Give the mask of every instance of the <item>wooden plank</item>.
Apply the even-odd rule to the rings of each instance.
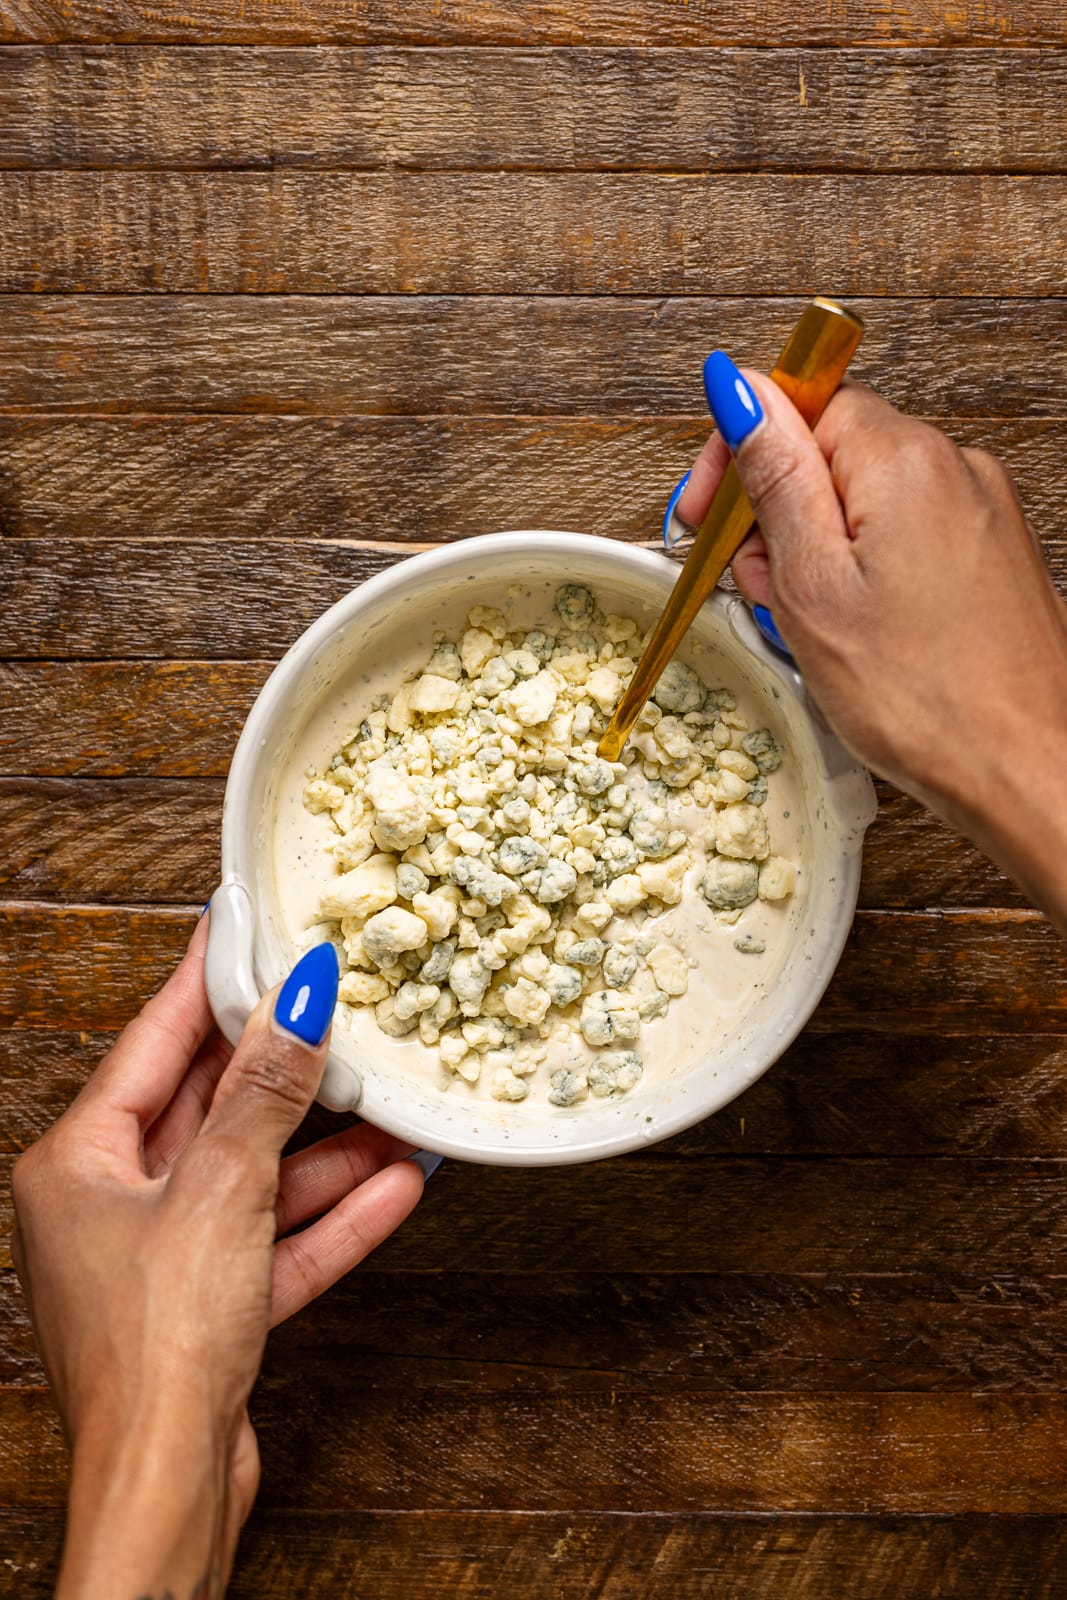
[[[366,580],[413,553],[413,546],[338,542],[248,541],[185,538],[172,542],[73,540],[62,542],[0,540],[0,590],[8,601],[0,617],[0,654],[8,660],[152,659],[230,660],[278,655],[329,606]],[[1045,547],[1054,578],[1067,593],[1067,540],[1050,539]]]
[[[979,1035],[1025,1027],[1034,1032],[1067,1032],[1067,951],[1036,911],[958,911],[934,912],[858,912],[841,964],[810,1027],[817,1033],[862,1028],[881,1033]],[[200,906],[193,913],[170,909],[78,907],[9,902],[0,906],[0,946],[6,958],[0,973],[0,1015],[21,1027],[105,1030],[125,1024],[141,999],[162,980],[182,951]]]
[[[351,1401],[343,1393],[336,1411],[289,1404],[268,1419],[257,1414],[266,1485],[260,1503],[292,1506],[320,1490],[337,1502],[366,1507],[428,1503],[436,1507],[507,1504],[534,1509],[704,1509],[707,1505],[744,1510],[963,1512],[1062,1512],[1067,1501],[1061,1459],[1067,1404],[1062,1396],[674,1396],[506,1397],[389,1397],[380,1425],[363,1407],[357,1386]],[[308,1464],[303,1482],[278,1469],[297,1458]],[[412,1434],[424,1439],[422,1459],[412,1460]]]
[[[276,1331],[269,1345],[262,1383],[278,1407],[285,1393],[295,1402],[305,1377],[319,1388],[343,1388],[357,1369],[372,1388],[495,1392],[607,1395],[653,1389],[658,1393],[846,1393],[941,1392],[1062,1393],[1067,1363],[1067,1302],[1064,1279],[867,1276],[631,1275],[610,1278],[588,1271],[565,1275],[391,1274],[360,1270],[322,1301]]]
[[[717,1512],[643,1513],[374,1512],[255,1509],[243,1533],[227,1594],[236,1600],[288,1600],[294,1593],[328,1595],[335,1600],[361,1600],[371,1590],[378,1600],[439,1600],[442,1595],[491,1600],[510,1592],[531,1600],[634,1600],[705,1600],[713,1584],[716,1600],[802,1600],[853,1593],[876,1600],[1058,1600],[1067,1535],[1063,1519],[1055,1516],[884,1517],[769,1514],[739,1517]],[[0,1510],[0,1537],[13,1559],[0,1566],[0,1600],[50,1600],[64,1528],[61,1512]]]
[[[830,281],[842,296],[1045,296],[1060,292],[1067,235],[1067,178],[1056,176],[674,176],[624,173],[432,175],[0,172],[0,292],[265,294],[817,294]],[[1067,60],[1065,56],[1062,148],[1067,152]]]
[[[53,775],[76,774],[125,777],[140,774],[187,777],[224,775],[248,710],[275,663],[271,661],[202,663],[0,663],[0,701],[6,712],[5,730],[0,730],[0,772],[5,774],[43,771]],[[291,636],[279,630],[277,655],[291,642]]]
[[[222,779],[130,779],[92,780],[0,778],[0,889],[6,898],[90,902],[201,904],[217,881],[223,788]]]
[[[411,547],[357,546],[319,542],[309,546],[286,542],[218,542],[210,539],[174,544],[67,542],[61,545],[40,541],[0,541],[0,591],[9,599],[0,623],[0,654],[8,660],[38,657],[94,659],[102,657],[236,659],[278,655],[332,603],[409,553]],[[1062,565],[1067,576],[1067,547]]]
[[[95,902],[196,904],[217,872],[223,785],[220,779],[110,779],[0,778],[0,885],[6,898]],[[981,853],[908,797],[880,783],[880,812],[867,836],[859,904],[867,909],[1026,905],[1024,897]]]
[[[838,1027],[843,1020],[878,1031],[923,1034],[932,1026],[947,1032],[1001,1031],[995,1019],[1013,1016],[1016,1025],[1040,1032],[1039,1018],[1051,1019],[1067,1012],[1067,951],[1044,918],[1035,912],[1019,911],[901,912],[860,912],[855,919],[847,950],[812,1026],[816,1031]],[[1003,990],[1017,984],[1019,990],[1008,1003]]]
[[[801,300],[609,297],[74,296],[0,296],[0,411],[223,412],[345,414],[484,413],[653,415],[692,410],[700,404],[700,363],[709,346],[722,342],[740,359],[770,365],[802,307]],[[859,300],[851,302],[869,326],[858,371],[896,403],[937,417],[970,414],[1054,416],[1063,405],[1062,350],[1067,340],[1067,299]]]
[[[78,538],[183,538],[350,539],[429,543],[510,527],[573,528],[631,540],[656,542],[668,490],[696,456],[710,429],[706,418],[663,415],[652,419],[415,416],[350,418],[143,416],[118,418],[0,417],[0,537],[52,539],[59,543]],[[1067,497],[1067,422],[1063,421],[947,416],[941,423],[959,443],[993,450],[1014,474],[1032,522],[1048,534],[1060,526]]]
[[[117,1035],[113,1033],[55,1031],[44,1046],[38,1036],[29,1030],[0,1034],[0,1150],[7,1154],[19,1154],[40,1137],[75,1097]],[[0,1335],[0,1348],[4,1348],[4,1337]]]
[[[981,1035],[1021,1028],[1053,1034],[1067,1033],[1067,953],[1042,916],[1029,910],[858,913],[839,968],[809,1029],[818,1034],[863,1029],[879,1033]],[[36,903],[0,903],[0,1017],[21,1028],[106,1030],[123,1025],[179,958],[200,910],[52,906]],[[904,1060],[912,1046],[901,1043]]]
[[[661,1274],[839,1275],[915,1273],[993,1279],[1062,1274],[1067,1234],[1067,1164],[1061,1160],[1001,1161],[975,1157],[929,1159],[721,1157],[713,1161],[641,1155],[580,1167],[513,1170],[445,1162],[415,1215],[373,1256],[376,1271],[542,1275],[552,1273],[640,1274],[652,1263]],[[10,1267],[10,1156],[1,1156],[0,1267]]]
[[[1060,1036],[914,1037],[906,1041],[856,1030],[801,1038],[760,1081],[722,1112],[654,1149],[661,1158],[722,1155],[857,1156],[977,1155],[1020,1158],[1067,1159],[1067,1128],[1065,1122],[1067,1048]],[[16,1154],[38,1138],[73,1098],[115,1035],[107,1033],[50,1031],[43,1042],[37,1031],[21,1028],[0,1039],[0,1151]],[[313,1118],[303,1142],[332,1130],[334,1120],[324,1112]],[[899,1070],[906,1053],[907,1072]]]
[[[1028,902],[1016,885],[966,839],[951,830],[920,803],[878,779],[879,811],[865,839],[863,870],[859,904],[866,908],[921,908],[925,906],[1025,906]]]
[[[1067,57],[1060,51],[789,49],[309,49],[129,48],[109,52],[74,47],[10,51],[0,81],[0,168],[263,168],[466,170],[516,169],[710,171],[954,171],[1063,172],[1067,161]]]
[[[521,6],[502,0],[471,6],[443,5],[437,0],[302,0],[281,7],[269,0],[247,0],[238,8],[224,0],[196,0],[168,10],[149,0],[6,0],[0,22],[0,40],[44,43],[65,41],[265,44],[338,43],[540,45],[701,46],[859,43],[890,47],[902,44],[1024,46],[1067,44],[1067,24],[1057,0],[988,0],[962,7],[951,0],[901,0],[889,10],[882,0],[855,0],[846,8],[803,8],[787,0],[724,0],[679,7],[674,0],[576,0],[565,8],[551,0],[529,0]]]
[[[827,1160],[725,1157],[714,1160],[632,1156],[589,1167],[513,1171],[445,1163],[415,1216],[375,1254],[375,1270],[477,1271],[531,1274],[566,1272],[641,1273],[653,1262],[658,1272],[793,1274],[919,1273],[1028,1277],[1062,1270],[1067,1211],[1062,1161],[992,1161],[982,1158],[907,1159],[841,1158]]]
[[[917,1276],[770,1276],[698,1274],[601,1274],[381,1273],[371,1266],[354,1273],[272,1335],[258,1385],[262,1403],[276,1409],[316,1390],[345,1390],[356,1372],[368,1391],[578,1395],[655,1390],[659,1393],[873,1393],[1062,1392],[1067,1369],[1067,1305],[1064,1278]],[[40,1388],[45,1381],[24,1302],[12,1272],[0,1273],[0,1382],[14,1388]]]
[[[836,1034],[806,1034],[755,1085],[723,1111],[654,1149],[658,1158],[736,1155],[894,1157],[981,1155],[990,1158],[1067,1159],[1067,1044],[1060,1035],[961,1037],[897,1037],[844,1028]],[[16,1154],[38,1138],[71,1101],[115,1036],[106,1032],[13,1030],[0,1038],[0,1152]],[[313,1115],[301,1141],[332,1132],[336,1121],[324,1112]]]
[[[370,1510],[462,1509],[670,1511],[687,1510],[889,1513],[1062,1513],[1067,1502],[1061,1458],[1067,1403],[1063,1396],[931,1395],[571,1395],[374,1393],[350,1374],[342,1388],[306,1389],[301,1404],[252,1397],[263,1463],[260,1508],[316,1506]],[[0,1493],[6,1506],[55,1506],[65,1457],[49,1396],[9,1389],[0,1394]]]
[[[876,1034],[859,1026],[834,1033],[810,1029],[757,1083],[722,1112],[658,1147],[663,1157],[732,1154],[851,1155],[983,1155],[991,1157],[1067,1157],[1067,1137],[1060,1121],[1067,1113],[1067,1048],[1058,1036],[1006,1034],[972,1038],[935,1033]]]
[[[421,1524],[364,1514],[294,1518],[252,1514],[229,1593],[266,1599],[300,1590],[357,1600],[367,1578],[379,1599],[434,1600],[443,1593],[462,1594],[464,1600],[493,1600],[509,1590],[536,1600],[577,1600],[595,1593],[602,1600],[705,1600],[712,1582],[718,1600],[799,1600],[805,1595],[861,1592],[867,1600],[927,1600],[935,1592],[944,1600],[1005,1600],[1026,1594],[1034,1600],[1053,1600],[1065,1537],[1062,1522],[1036,1518],[930,1521],[769,1517],[751,1521],[698,1513],[691,1516],[553,1517],[433,1514]],[[285,1551],[292,1587],[271,1588],[279,1547]]]

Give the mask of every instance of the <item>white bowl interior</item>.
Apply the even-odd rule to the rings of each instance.
[[[365,1087],[360,1112],[366,1119],[429,1149],[475,1161],[529,1165],[595,1159],[664,1138],[724,1106],[774,1062],[813,1010],[836,964],[854,909],[862,833],[868,819],[864,777],[813,722],[791,672],[761,643],[749,624],[744,643],[729,618],[737,603],[719,591],[704,607],[681,654],[710,680],[740,689],[756,701],[762,723],[778,732],[794,774],[793,825],[801,872],[796,893],[777,914],[788,919],[789,932],[776,963],[760,968],[761,983],[739,1025],[722,1028],[710,1017],[704,1035],[682,1060],[658,1063],[634,1090],[616,1100],[590,1101],[564,1110],[535,1097],[516,1105],[442,1092],[424,1066],[409,1068],[411,1041],[386,1039],[372,1027],[360,1037],[336,1027],[331,1050],[358,1069]],[[364,585],[322,617],[281,663],[249,720],[228,789],[224,825],[224,866],[250,889],[254,914],[254,968],[261,990],[281,980],[296,957],[299,936],[283,915],[273,857],[273,828],[283,776],[308,757],[307,731],[319,710],[342,694],[352,708],[351,727],[368,708],[364,671],[418,638],[429,654],[434,628],[452,625],[475,603],[502,605],[508,584],[588,583],[607,610],[625,608],[645,624],[660,611],[679,569],[664,557],[582,534],[488,535],[409,561]],[[315,752],[324,764],[332,748]]]

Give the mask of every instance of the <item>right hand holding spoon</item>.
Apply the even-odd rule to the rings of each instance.
[[[740,370],[720,351],[705,364],[705,386],[718,429],[698,457],[676,509],[685,523],[698,523],[732,453],[759,525],[732,562],[735,581],[750,604],[768,608],[824,714],[854,754],[973,838],[1067,931],[1067,613],[1007,472],[986,452],[958,448],[942,431],[903,414],[866,386],[846,379],[812,433],[784,394],[763,374]]]

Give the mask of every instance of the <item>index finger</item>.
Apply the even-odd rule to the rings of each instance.
[[[697,526],[705,516],[730,461],[730,452],[720,433],[716,429],[706,440],[690,470],[689,479],[677,503],[676,510],[680,519],[691,527]]]

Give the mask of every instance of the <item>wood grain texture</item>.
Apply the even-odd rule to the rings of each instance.
[[[218,878],[219,842],[224,784],[221,779],[134,779],[89,780],[0,778],[0,890],[6,898],[91,902],[144,902],[189,904],[204,900]]]
[[[258,1416],[266,1482],[262,1504],[291,1504],[318,1487],[355,1506],[430,1504],[437,1507],[514,1505],[534,1509],[702,1509],[707,1508],[941,1512],[1062,1510],[1067,1500],[1063,1474],[1055,1468],[1067,1410],[1064,1397],[928,1396],[667,1396],[617,1395],[541,1399],[433,1397],[389,1398],[393,1429],[373,1428],[360,1401],[343,1398],[321,1431],[304,1407],[290,1406],[268,1421]],[[432,1446],[420,1472],[408,1442],[414,1429]],[[304,1484],[282,1477],[282,1464],[297,1458],[306,1461]]]
[[[988,50],[624,49],[189,49],[134,47],[107,52],[73,48],[10,51],[0,70],[0,169],[246,168],[522,170],[783,171],[946,171],[1063,172],[1067,166],[1067,55],[1060,52],[993,53]]]
[[[263,1462],[260,1508],[314,1506],[363,1510],[696,1511],[700,1510],[958,1514],[982,1512],[1063,1513],[1067,1487],[1058,1463],[1067,1409],[1063,1396],[933,1395],[684,1395],[641,1393],[545,1395],[424,1391],[398,1395],[367,1390],[349,1377],[342,1387],[310,1391],[299,1405],[251,1401]],[[0,1389],[0,1496],[6,1506],[54,1506],[66,1456],[48,1395]]]
[[[842,1275],[663,1274],[382,1272],[363,1266],[271,1335],[258,1388],[261,1406],[277,1411],[303,1403],[310,1391],[344,1392],[356,1376],[365,1389],[397,1394],[413,1388],[453,1394],[590,1395],[655,1390],[678,1395],[701,1393],[875,1393],[1062,1392],[1067,1365],[1067,1304],[1064,1278]],[[14,1389],[39,1389],[45,1381],[26,1307],[12,1271],[0,1273],[0,1382]]]
[[[700,364],[710,344],[725,343],[741,360],[772,365],[803,304],[777,298],[510,297],[66,296],[0,296],[0,411],[36,410],[62,413],[213,412],[352,414],[492,413],[657,415],[700,408]],[[1062,350],[1067,338],[1066,299],[858,300],[850,302],[868,324],[858,372],[896,403],[935,417],[973,414],[1056,417],[1063,403]]]
[[[154,775],[188,777],[224,775],[246,715],[273,666],[275,661],[188,663],[0,663],[0,700],[8,719],[0,734],[0,773],[80,774],[103,776]],[[296,633],[280,618],[276,654],[281,655]]]
[[[223,785],[221,779],[110,779],[0,778],[0,889],[6,898],[95,902],[196,904],[217,873]],[[1025,898],[981,853],[911,799],[882,784],[879,815],[867,835],[859,904],[869,909],[1025,905]]]
[[[1053,1034],[1067,1033],[1067,950],[1036,911],[859,912],[837,972],[809,1028],[818,1033],[862,1028],[878,1033],[925,1036],[932,1031],[963,1036],[1025,1029]],[[78,907],[11,902],[0,904],[0,1023],[34,1029],[107,1030],[124,1024],[180,957],[200,907],[184,912],[174,909]],[[901,1040],[901,1056],[906,1063],[911,1044]]]
[[[1009,461],[1059,582],[1067,586],[1067,435],[1062,351],[1067,338],[1067,17],[1054,0],[875,0],[811,9],[783,0],[585,0],[463,6],[440,0],[189,0],[0,0],[0,669],[0,1588],[0,1599],[51,1592],[67,1461],[7,1249],[12,1161],[67,1105],[121,1025],[172,967],[215,880],[223,777],[249,704],[283,648],[333,597],[417,549],[500,527],[570,526],[655,545],[663,500],[708,433],[699,364],[713,344],[768,365],[810,290],[850,297],[869,323],[859,368],[892,398]],[[512,1172],[446,1161],[410,1222],[361,1269],[272,1337],[253,1401],[265,1462],[262,1500],[242,1543],[232,1594],[631,1600],[829,1600],[1061,1600],[1067,1533],[1067,954],[1010,883],[921,808],[882,784],[852,937],[823,1006],[784,1059],[725,1111],[660,1146],[595,1167]],[[314,1107],[296,1147],[339,1126]]]
[[[329,1298],[277,1330],[271,1340],[261,1382],[279,1409],[286,1394],[295,1402],[305,1373],[324,1388],[342,1387],[356,1369],[372,1389],[407,1390],[416,1371],[426,1389],[561,1395],[655,1390],[673,1393],[871,1393],[1062,1392],[1067,1364],[1067,1302],[1063,1278],[850,1275],[842,1277],[640,1273],[606,1278],[594,1272],[499,1275],[377,1272],[354,1273]]]
[[[920,803],[878,779],[879,811],[865,838],[859,905],[866,908],[936,906],[1022,906],[1028,903],[1021,891],[966,839],[951,830]]]
[[[980,1279],[1060,1277],[1067,1240],[1067,1164],[1061,1160],[992,1160],[977,1157],[820,1159],[723,1156],[713,1161],[642,1154],[581,1167],[517,1170],[446,1162],[435,1174],[423,1205],[372,1257],[376,1272],[519,1274],[541,1280],[545,1274],[699,1274],[769,1276],[923,1275]],[[10,1267],[10,1155],[0,1158],[0,1267]],[[1047,1291],[1059,1302],[1062,1292],[1052,1284]]]
[[[0,173],[0,292],[424,295],[817,294],[831,281],[838,296],[1043,296],[1060,292],[1067,237],[1067,177],[940,176],[682,177],[645,174],[432,174]],[[1067,69],[1065,65],[1063,146],[1067,152]]]
[[[1054,1516],[838,1517],[815,1514],[732,1517],[715,1512],[615,1514],[609,1517],[575,1513],[284,1511],[254,1511],[241,1538],[238,1562],[227,1592],[235,1600],[281,1600],[295,1593],[329,1596],[336,1600],[438,1600],[444,1595],[469,1600],[498,1600],[501,1593],[541,1594],[565,1600],[705,1600],[711,1584],[718,1600],[804,1600],[855,1593],[872,1600],[1044,1600],[1058,1600],[1067,1534],[1062,1518]],[[0,1538],[19,1558],[0,1568],[0,1600],[48,1600],[61,1547],[62,1520],[58,1512],[0,1511]]]
[[[805,1035],[755,1085],[723,1111],[656,1147],[652,1153],[664,1159],[730,1155],[927,1157],[980,1155],[988,1158],[1067,1159],[1067,1043],[1061,1035],[913,1036],[905,1040],[856,1028],[831,1034]],[[17,1154],[40,1136],[71,1101],[115,1037],[109,1033],[26,1029],[11,1030],[0,1039],[0,1153]],[[301,1140],[306,1143],[335,1129],[335,1120],[326,1112],[315,1112]]]
[[[1026,46],[1067,44],[1067,24],[1057,0],[981,0],[963,7],[949,0],[901,0],[890,9],[880,0],[858,0],[846,10],[798,8],[789,0],[710,0],[697,6],[669,0],[578,0],[564,8],[550,0],[493,0],[475,7],[448,0],[301,0],[283,7],[266,0],[248,0],[237,9],[226,0],[196,0],[171,10],[145,0],[6,0],[0,18],[0,39],[30,42],[114,42],[341,43],[633,45],[692,46],[868,43],[888,47],[914,42],[951,45]]]
[[[180,541],[67,541],[62,544],[0,540],[0,588],[9,602],[0,616],[0,651],[7,660],[189,660],[208,662],[277,656],[329,607],[364,581],[414,553],[412,545],[361,542],[225,541],[184,539]],[[1067,593],[1067,540],[1053,537],[1044,544],[1054,581]]]
[[[0,537],[67,540],[83,538],[350,539],[432,543],[512,527],[570,528],[656,544],[666,495],[708,438],[707,417],[437,417],[99,417],[0,416]],[[1067,421],[950,415],[938,420],[959,443],[994,451],[1013,473],[1031,521],[1049,537],[1062,537],[1067,496]]]
[[[271,541],[241,543],[208,540],[177,544],[88,544],[0,541],[0,589],[10,601],[0,619],[0,654],[10,661],[44,656],[55,659],[188,658],[232,660],[280,655],[331,603],[412,552],[409,547],[315,543],[308,545]],[[1067,546],[1062,567],[1067,578]]]

